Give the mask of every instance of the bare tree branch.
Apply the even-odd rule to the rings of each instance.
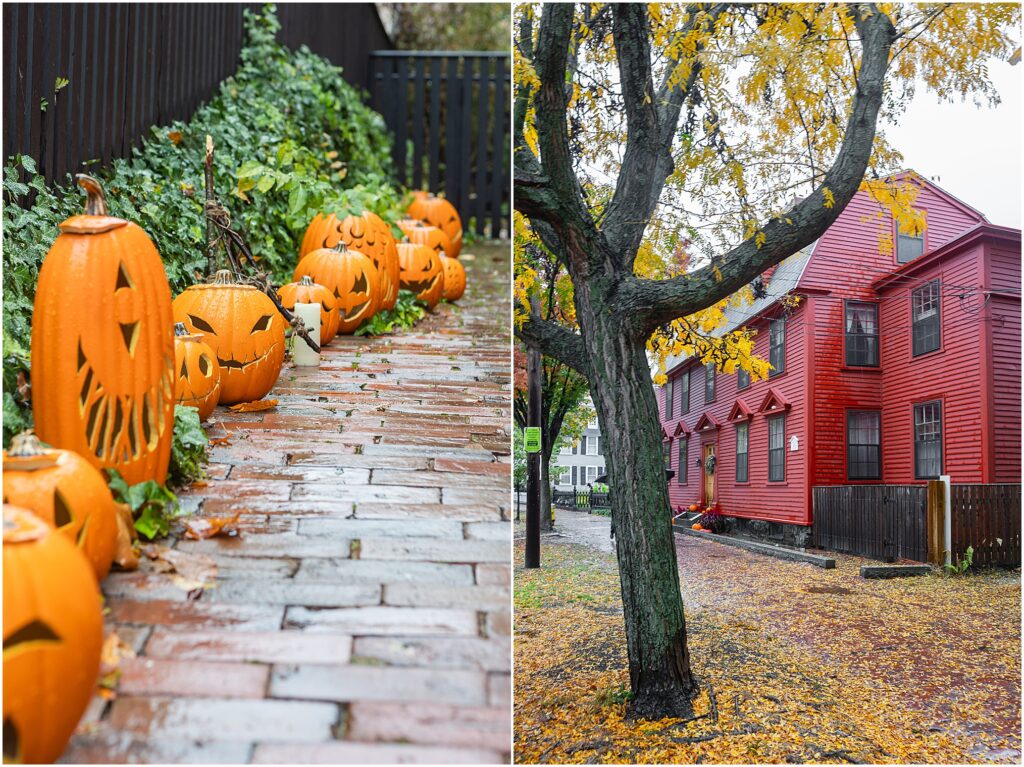
[[[738,245],[712,264],[693,273],[659,281],[630,278],[619,294],[620,299],[635,309],[638,331],[646,335],[663,324],[701,309],[733,293],[766,269],[813,242],[832,224],[856,192],[866,169],[873,146],[878,112],[882,102],[889,53],[895,38],[895,31],[888,17],[873,6],[858,5],[851,8],[862,43],[862,59],[850,116],[839,152],[819,186],[786,214],[767,223],[757,234]]]
[[[543,355],[550,357],[566,365],[587,378],[589,369],[586,352],[582,338],[578,335],[555,323],[530,316],[516,331],[516,336],[529,347],[539,349]]]

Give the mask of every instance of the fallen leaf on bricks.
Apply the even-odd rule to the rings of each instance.
[[[265,399],[256,401],[241,403],[235,405],[229,406],[229,410],[236,413],[243,412],[257,412],[271,409],[277,406],[279,400],[275,399]]]
[[[231,516],[219,517],[193,518],[185,522],[185,529],[184,536],[189,539],[196,540],[211,538],[219,535],[228,536],[235,536],[239,534],[238,523],[240,511]]]

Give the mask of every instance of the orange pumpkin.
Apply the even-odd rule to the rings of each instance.
[[[214,352],[221,372],[220,404],[233,404],[261,399],[270,391],[280,374],[285,352],[285,321],[269,297],[255,287],[235,283],[229,270],[221,270],[216,273],[214,283],[191,286],[176,297],[173,303],[174,321],[183,323],[191,333],[199,334]]]
[[[189,334],[184,324],[179,322],[175,324],[175,401],[180,405],[198,408],[200,421],[205,421],[213,412],[218,402],[221,391],[221,372],[214,350],[203,341],[202,335]]]
[[[4,504],[3,513],[3,762],[51,763],[60,757],[93,695],[99,670],[103,633],[100,597],[97,581],[84,555],[64,536],[55,534],[50,526],[27,510]]]
[[[693,530],[697,530],[698,531],[703,530],[703,528],[700,523],[696,523],[691,526]]]
[[[696,512],[699,508],[698,504],[694,503],[689,506],[689,511],[692,512]]]
[[[173,432],[173,334],[171,324],[171,293],[160,256],[146,233],[134,223],[109,216],[103,191],[96,179],[79,174],[77,181],[87,192],[85,213],[65,220],[40,270],[35,298],[31,344],[33,391],[32,402],[36,430],[43,441],[86,457],[96,468],[115,467],[131,485],[151,479],[162,483],[166,477]]]
[[[117,533],[117,511],[114,500],[103,475],[85,459],[74,452],[43,447],[39,439],[29,431],[13,437],[9,451],[4,451],[3,470],[3,500],[29,510],[54,527],[81,548],[99,580],[106,576],[113,560]]]
[[[374,315],[378,309],[380,297],[380,281],[379,274],[369,257],[358,251],[348,248],[342,240],[333,247],[315,250],[303,257],[295,271],[293,279],[298,280],[306,274],[316,282],[328,288],[336,300],[340,319],[338,333],[351,334],[365,321]]]
[[[426,303],[430,308],[434,308],[441,298],[444,287],[444,278],[443,267],[439,256],[425,246],[406,242],[398,244],[399,257],[401,268],[401,288],[413,292],[418,299]]]
[[[407,214],[412,218],[423,221],[442,230],[451,241],[451,252],[446,253],[451,257],[458,257],[462,246],[462,224],[458,213],[452,204],[443,198],[430,195],[416,197],[407,210]]]
[[[278,296],[283,306],[291,311],[297,303],[320,304],[320,346],[327,345],[337,334],[340,322],[340,315],[337,309],[337,302],[332,292],[322,285],[315,283],[309,275],[303,275],[299,281],[287,284],[278,289]]]
[[[451,241],[443,231],[434,226],[428,225],[420,221],[408,219],[397,222],[399,227],[409,241],[418,244],[425,245],[439,255],[448,255],[452,249]]]
[[[392,309],[397,301],[399,277],[399,266],[395,239],[391,227],[373,212],[366,211],[359,215],[350,215],[340,220],[332,214],[318,214],[307,229],[300,248],[300,260],[314,250],[333,247],[342,240],[347,246],[369,257],[378,271],[380,286],[379,308]]]
[[[443,284],[443,298],[448,301],[457,301],[464,293],[466,286],[466,277],[465,270],[462,264],[459,260],[442,255],[440,257],[442,265],[444,277]]]

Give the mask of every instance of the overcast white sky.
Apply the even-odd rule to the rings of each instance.
[[[994,224],[1021,227],[1021,76],[1022,66],[992,61],[989,74],[1002,98],[1002,103],[996,108],[977,108],[971,102],[939,103],[935,95],[921,87],[897,126],[886,126],[885,131],[891,142],[904,154],[907,167],[936,182],[950,193],[983,213]]]

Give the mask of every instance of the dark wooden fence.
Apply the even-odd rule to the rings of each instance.
[[[509,231],[510,201],[510,111],[511,77],[508,53],[377,51],[371,57],[369,86],[372,107],[381,112],[395,136],[394,159],[398,181],[406,186],[442,193],[459,211],[464,227],[496,238]]]
[[[918,485],[854,485],[854,486],[813,487],[813,544],[818,547],[886,561],[902,559],[924,562],[928,561],[927,523],[927,487]]]
[[[243,9],[259,9],[259,4],[4,3],[3,8],[3,157],[19,153],[33,157],[48,180],[59,180],[91,163],[108,164],[112,158],[127,156],[150,127],[188,118],[236,68],[243,40]],[[347,81],[364,87],[370,51],[391,46],[373,4],[282,4],[278,6],[281,42],[292,49],[304,44],[343,68]],[[68,82],[58,89],[58,79]]]
[[[1021,565],[1021,484],[953,484],[951,488],[951,517],[952,551],[954,562],[962,559],[968,546],[973,547],[973,562],[977,565],[996,565],[1016,567]]]
[[[610,508],[610,493],[598,493],[582,489],[552,491],[552,503],[555,507],[568,509],[589,510],[597,508]]]

